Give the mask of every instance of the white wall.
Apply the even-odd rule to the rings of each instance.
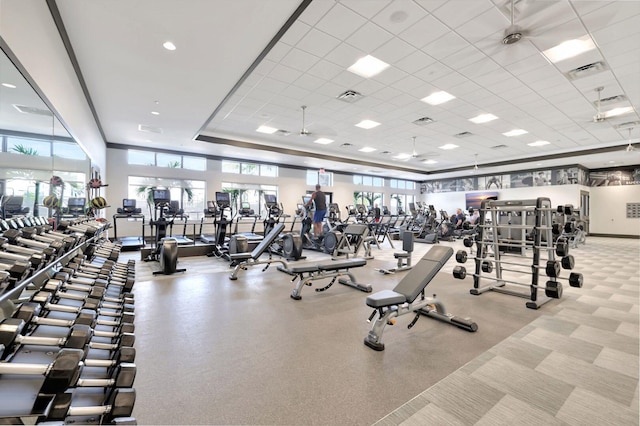
[[[640,219],[626,219],[626,203],[640,203],[640,185],[627,185],[625,186],[591,187],[587,189],[590,194],[590,232],[598,234],[627,235],[640,236]]]

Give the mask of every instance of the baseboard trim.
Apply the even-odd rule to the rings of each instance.
[[[636,235],[618,234],[605,234],[593,233],[589,233],[588,236],[600,237],[621,238],[636,239],[640,239],[640,235]]]

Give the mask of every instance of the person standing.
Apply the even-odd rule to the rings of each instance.
[[[315,212],[313,218],[313,222],[314,234],[317,239],[322,235],[322,224],[327,211],[326,196],[321,190],[321,184],[316,184],[315,188],[315,192],[312,193],[310,201],[304,207],[310,207],[312,203],[315,203]]]

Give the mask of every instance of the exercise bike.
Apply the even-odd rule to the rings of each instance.
[[[153,271],[153,275],[170,275],[179,272],[186,272],[185,268],[177,269],[178,257],[178,245],[177,240],[173,237],[167,237],[167,229],[172,226],[174,217],[167,218],[164,212],[169,210],[171,201],[170,191],[167,189],[153,189],[153,196],[155,210],[154,213],[154,219],[150,221],[150,225],[155,227],[154,249],[144,261],[158,261],[160,264],[160,271]]]

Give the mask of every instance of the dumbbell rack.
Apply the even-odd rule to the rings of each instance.
[[[475,260],[474,286],[469,292],[474,295],[478,295],[491,291],[512,295],[529,299],[526,303],[527,308],[536,309],[553,299],[544,292],[540,293],[540,271],[542,258],[541,254],[546,253],[548,262],[555,262],[555,251],[551,226],[553,210],[549,198],[541,197],[533,200],[510,200],[506,201],[484,200],[481,204],[479,226],[479,232],[476,244],[477,250]],[[513,246],[525,248],[529,242],[533,255],[531,261],[531,284],[514,282],[503,278],[503,262],[501,254],[501,247],[507,246],[512,243],[499,240],[500,231],[517,229],[518,233],[524,235],[526,230],[530,229],[530,225],[522,224],[500,224],[498,218],[502,212],[516,212],[524,216],[529,212],[534,215],[533,234],[533,241],[518,240],[513,242]],[[486,277],[492,282],[483,284],[483,273],[491,273],[482,264],[487,265],[488,248],[492,248],[495,277]],[[517,291],[505,287],[509,284],[529,286],[529,292]],[[490,222],[487,221],[487,215],[490,215]]]
[[[69,230],[76,232],[83,227],[91,228],[86,238],[80,236],[78,244],[62,255],[50,261],[47,265],[20,282],[0,293],[0,320],[11,318],[22,303],[30,301],[32,296],[48,283],[54,282],[54,276],[81,259],[100,258],[116,261],[119,249],[111,244],[110,251],[103,248],[105,244],[110,244],[104,235],[110,224],[91,220],[69,222]],[[24,375],[5,374],[0,376],[0,423],[15,424],[36,424],[43,421],[47,421],[52,412],[54,398],[63,399],[65,395],[64,390],[56,394],[39,395],[39,391],[44,379],[42,375]],[[22,345],[14,352],[6,355],[0,364],[23,365],[29,364],[50,365],[60,349],[56,346]],[[93,388],[65,389],[73,393],[73,401],[71,407],[99,407],[103,405],[107,391],[103,386]],[[65,335],[67,328],[56,326],[38,325],[28,336],[60,338]],[[105,367],[83,366],[81,379],[100,379],[105,377]],[[88,359],[101,360],[109,360],[110,351],[85,347],[84,349]],[[99,424],[103,418],[99,415],[87,415],[74,418],[70,421],[85,424]],[[69,319],[69,315],[51,310],[44,316],[48,319]],[[81,302],[60,299],[55,305],[69,307],[83,306]],[[102,342],[108,341],[97,336],[93,341]],[[131,418],[126,421],[136,421]]]

